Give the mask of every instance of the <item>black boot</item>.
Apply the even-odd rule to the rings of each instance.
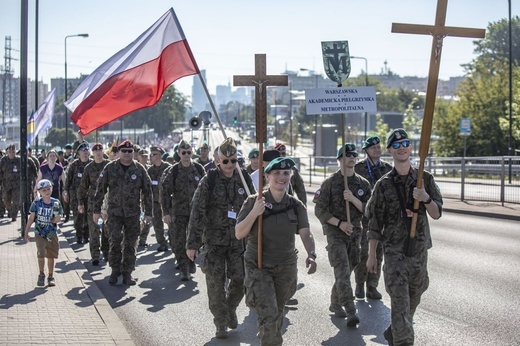
[[[112,271],[112,272],[109,278],[109,285],[113,285],[117,284],[118,278],[121,274],[120,274],[119,270],[117,270],[113,268]]]
[[[365,294],[364,285],[362,284],[356,284],[355,294],[356,298],[363,299],[365,298]]]
[[[129,272],[123,272],[123,283],[128,286],[131,286],[136,285],[136,281],[134,280]]]

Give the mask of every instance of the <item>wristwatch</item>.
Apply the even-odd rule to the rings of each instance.
[[[317,255],[315,251],[311,251],[309,257],[313,257],[315,260],[317,257]]]

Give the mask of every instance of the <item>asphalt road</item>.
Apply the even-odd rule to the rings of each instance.
[[[424,296],[415,316],[416,345],[520,345],[520,337],[517,332],[520,321],[518,292],[520,273],[520,236],[517,222],[445,213],[439,221],[431,221],[434,246],[429,253],[430,287]],[[120,283],[115,286],[108,286],[109,267],[92,267],[87,245],[72,245],[99,287],[131,335],[137,345],[258,345],[255,313],[242,303],[238,310],[239,326],[225,341],[214,338],[215,331],[207,304],[206,286],[203,274],[198,270],[191,282],[181,282],[171,252],[157,253],[153,231],[148,241],[154,245],[139,251],[135,276],[138,280],[137,286],[127,287]],[[286,345],[369,345],[386,344],[382,334],[390,320],[390,307],[388,295],[384,292],[382,301],[360,300],[356,302],[361,322],[357,329],[347,329],[344,319],[334,317],[328,310],[330,291],[333,281],[332,271],[328,263],[325,249],[326,241],[314,213],[314,206],[310,202],[309,213],[318,251],[318,272],[313,275],[306,275],[303,259],[299,261],[299,288],[295,296],[299,302],[296,306],[288,306],[284,324],[284,340]],[[71,221],[62,229],[70,242],[74,240]],[[298,242],[299,250],[304,253],[303,246]]]

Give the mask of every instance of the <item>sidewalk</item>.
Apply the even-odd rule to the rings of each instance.
[[[60,253],[56,263],[55,274],[57,286],[53,287],[36,287],[38,268],[36,254],[36,247],[33,239],[27,244],[20,237],[20,217],[17,222],[10,222],[6,219],[0,220],[0,345],[28,344],[119,345],[134,345],[127,331],[98,288],[90,275],[62,235],[60,235]]]

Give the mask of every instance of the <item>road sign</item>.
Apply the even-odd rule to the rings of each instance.
[[[460,121],[460,135],[465,136],[469,136],[471,133],[471,119],[469,118],[462,118]]]

